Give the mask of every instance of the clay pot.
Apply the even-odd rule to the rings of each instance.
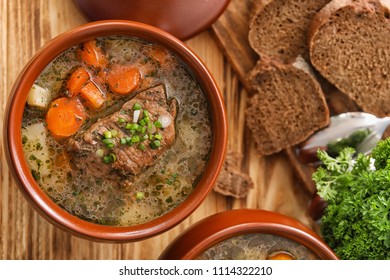
[[[93,240],[119,242],[139,240],[153,236],[163,232],[178,224],[195,210],[206,197],[216,180],[224,160],[227,140],[227,126],[224,105],[221,95],[214,79],[200,59],[182,42],[171,35],[157,28],[144,24],[127,21],[102,21],[82,25],[51,40],[30,60],[15,82],[9,97],[4,120],[4,149],[9,167],[16,182],[24,196],[38,212],[50,222],[76,235]],[[24,157],[21,135],[22,116],[29,90],[38,76],[53,59],[66,50],[86,40],[98,37],[113,35],[123,35],[135,37],[160,45],[172,51],[186,64],[200,84],[208,101],[213,133],[213,139],[210,157],[203,173],[194,190],[184,202],[166,214],[149,222],[137,225],[120,227],[100,225],[85,221],[72,215],[60,207],[47,196],[34,179]]]
[[[145,23],[162,29],[168,32],[182,40],[185,40],[203,31],[211,25],[219,17],[229,4],[230,0],[209,0],[205,1],[183,0],[149,0],[145,1],[129,0],[74,0],[75,4],[79,7],[80,11],[90,20],[94,21],[99,20],[110,20],[115,19],[130,20]]]
[[[193,225],[174,240],[164,251],[159,258],[164,259],[195,259],[205,251],[218,243],[235,236],[258,233],[275,235],[289,239],[298,243],[311,250],[320,259],[325,259],[332,260],[338,259],[334,253],[321,239],[317,234],[299,222],[292,218],[273,212],[263,210],[245,209],[231,210],[222,212],[206,218]]]

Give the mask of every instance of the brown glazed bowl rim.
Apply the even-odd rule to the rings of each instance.
[[[139,240],[159,234],[178,224],[193,212],[207,196],[217,178],[224,161],[227,143],[227,125],[225,108],[221,94],[215,81],[207,68],[196,54],[180,40],[166,32],[154,27],[145,24],[123,20],[105,20],[84,24],[66,32],[49,41],[45,46],[41,48],[25,67],[16,80],[9,96],[4,118],[4,144],[7,161],[11,172],[19,188],[27,199],[39,213],[52,223],[78,236],[97,241],[125,242]],[[72,215],[53,202],[42,190],[32,177],[23,154],[21,135],[21,126],[22,116],[28,92],[36,79],[46,65],[58,55],[69,48],[85,40],[112,35],[124,35],[138,37],[147,41],[157,43],[171,50],[189,67],[201,86],[209,102],[213,135],[213,140],[209,159],[204,172],[197,185],[186,200],[164,215],[153,220],[139,225],[119,227],[100,225],[85,221]]]
[[[203,219],[194,224],[173,240],[160,256],[160,259],[194,259],[206,250],[216,244],[231,237],[244,234],[259,233],[273,234],[287,238],[303,245],[314,252],[320,259],[329,260],[337,260],[338,258],[334,252],[328,247],[316,233],[298,221],[290,217],[278,213],[265,210],[251,209],[237,209],[233,210],[227,210],[213,215]]]

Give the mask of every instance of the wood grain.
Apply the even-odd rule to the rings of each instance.
[[[19,191],[9,172],[4,155],[2,141],[0,145],[0,259],[156,259],[167,245],[181,232],[200,219],[224,210],[235,208],[250,208],[265,209],[282,213],[297,219],[309,227],[314,225],[305,212],[310,198],[297,181],[294,172],[285,156],[281,153],[270,157],[260,157],[255,154],[253,144],[244,124],[244,109],[246,105],[247,95],[237,71],[237,65],[229,63],[233,60],[228,59],[210,30],[208,30],[186,42],[203,60],[214,76],[224,96],[226,105],[229,125],[228,148],[244,155],[241,165],[242,171],[248,173],[256,185],[245,199],[235,199],[211,192],[204,202],[191,216],[174,228],[158,236],[137,243],[112,244],[93,242],[75,237],[53,226],[37,214],[26,201]],[[62,32],[86,22],[72,1],[54,0],[33,0],[29,1],[19,0],[1,0],[0,5],[0,34],[1,38],[0,53],[0,102],[3,112],[13,83],[24,66],[37,50],[49,40]],[[229,34],[239,49],[241,38],[236,38],[234,34]],[[247,14],[241,14],[241,10],[228,10],[228,13],[238,13],[244,20]],[[1,115],[1,124],[3,124],[3,115]],[[232,1],[233,4],[241,1]],[[222,17],[222,21],[228,18]],[[221,20],[215,24],[221,24]]]
[[[252,14],[256,8],[256,1],[252,0],[232,0],[223,15],[213,24],[212,29],[222,49],[225,53],[228,60],[237,74],[241,82],[247,90],[249,89],[249,85],[247,85],[245,78],[246,75],[254,66],[259,57],[250,46],[248,40],[249,26],[249,22]]]

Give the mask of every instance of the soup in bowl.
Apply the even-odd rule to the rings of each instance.
[[[223,102],[217,86],[208,70],[196,55],[182,42],[159,29],[143,24],[126,21],[103,21],[84,25],[61,35],[49,42],[29,63],[16,81],[11,93],[6,113],[5,140],[8,161],[15,178],[23,193],[39,212],[55,224],[83,237],[100,240],[119,241],[139,240],[162,232],[174,226],[195,210],[212,188],[223,162],[226,148],[226,120]]]
[[[301,260],[338,259],[334,253],[322,240],[316,233],[296,220],[287,216],[277,213],[263,210],[247,209],[238,209],[225,211],[208,217],[194,224],[174,240],[164,251],[159,258],[164,259],[187,259],[210,260]]]

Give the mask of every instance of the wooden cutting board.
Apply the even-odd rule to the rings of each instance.
[[[213,32],[221,48],[224,52],[228,60],[246,91],[250,91],[250,86],[246,79],[246,75],[255,65],[260,56],[251,49],[248,39],[250,17],[256,10],[256,6],[261,0],[232,0],[227,9],[212,27]],[[337,114],[349,111],[357,111],[360,109],[350,99],[329,84],[323,81],[323,87],[331,114]],[[303,188],[313,196],[316,191],[314,184],[311,178],[314,168],[308,166],[300,163],[293,148],[282,151],[289,161]]]
[[[248,37],[250,17],[256,8],[256,0],[231,0],[231,2],[220,18],[213,24],[212,28],[219,43],[231,65],[246,89],[250,89],[246,82],[245,76],[254,66],[259,57],[252,49],[249,44]]]

